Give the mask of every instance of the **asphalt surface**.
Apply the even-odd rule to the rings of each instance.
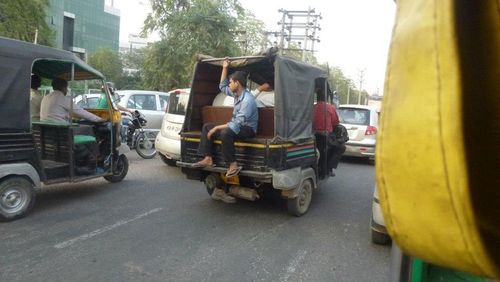
[[[211,200],[201,182],[186,179],[179,169],[166,166],[159,158],[144,161],[134,152],[129,152],[130,172],[122,183],[112,184],[100,179],[74,184],[48,186],[39,194],[34,208],[27,217],[8,223],[0,223],[0,281],[388,281],[390,248],[371,244],[369,226],[374,177],[374,165],[354,160],[343,160],[335,176],[314,193],[309,212],[300,219],[287,214],[285,202],[279,199],[269,199],[252,202],[241,200],[232,205]]]

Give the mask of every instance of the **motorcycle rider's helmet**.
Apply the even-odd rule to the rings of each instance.
[[[105,83],[107,87],[111,93],[111,94],[115,94],[114,93],[116,89],[115,90],[114,83],[109,81]],[[104,91],[104,84],[101,88],[102,91]]]

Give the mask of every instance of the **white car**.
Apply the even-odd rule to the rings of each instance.
[[[178,89],[168,93],[169,97],[168,106],[162,122],[160,133],[156,135],[155,148],[160,154],[161,159],[169,166],[175,166],[177,160],[180,160],[180,137],[179,133],[181,130],[183,125],[189,99],[190,89]]]
[[[169,93],[163,92],[139,90],[119,90],[115,92],[119,95],[120,99],[118,103],[122,106],[132,110],[137,110],[144,114],[147,120],[146,129],[154,129],[159,130],[161,126],[163,117],[167,106],[168,102]]]
[[[347,130],[349,135],[349,140],[346,144],[346,150],[344,154],[346,156],[364,157],[371,159],[375,159],[375,153],[376,139],[378,128],[378,112],[375,107],[362,105],[351,105],[340,105],[337,110],[339,114],[340,122]]]
[[[98,104],[100,98],[102,94],[83,94],[76,96],[74,99],[75,104],[83,108],[96,108]]]

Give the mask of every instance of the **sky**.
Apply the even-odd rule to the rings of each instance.
[[[268,31],[279,31],[280,27],[277,23],[282,17],[279,9],[302,11],[310,8],[321,14],[322,18],[319,23],[322,30],[317,33],[320,41],[315,43],[315,54],[319,62],[339,67],[343,70],[344,74],[355,82],[358,88],[360,71],[364,71],[362,88],[366,90],[371,94],[376,93],[383,94],[383,86],[389,46],[395,15],[395,3],[391,0],[300,0],[239,0],[243,7],[253,12],[256,17],[264,22]],[[121,19],[120,42],[127,42],[129,33],[139,33],[143,22],[150,10],[149,0],[114,0],[115,7],[120,9]]]

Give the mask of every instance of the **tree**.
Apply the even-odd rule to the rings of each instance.
[[[261,51],[262,46],[262,42],[265,38],[264,31],[265,27],[263,22],[255,17],[255,16],[252,12],[248,10],[244,10],[243,13],[239,14],[237,20],[237,26],[235,32],[235,41],[239,46],[242,55],[250,55],[255,54]]]
[[[329,80],[332,91],[336,91],[339,99],[340,104],[351,104],[349,103],[357,104],[357,96],[358,90],[354,87],[355,83],[351,79],[346,77],[342,70],[338,66],[329,67],[328,64],[321,64],[320,67],[328,70],[329,74]]]
[[[248,36],[258,33],[258,27],[256,18],[246,20],[244,10],[237,0],[152,0],[152,12],[147,18],[143,29],[143,33],[158,31],[162,39],[148,47],[142,69],[145,87],[156,89],[169,90],[174,87],[184,87],[189,84],[192,73],[192,68],[195,62],[196,54],[205,54],[217,57],[234,56],[243,54],[246,46],[247,52],[254,49],[253,44],[260,45],[259,39],[253,40],[240,40],[243,35]],[[255,25],[254,29],[245,29],[245,23]]]
[[[120,53],[120,57],[122,61],[123,69],[123,73],[120,80],[116,81],[116,85],[121,89],[143,89],[142,66],[145,59],[146,52],[147,48],[141,48],[139,49],[132,49],[128,52]]]
[[[88,59],[88,63],[93,67],[101,72],[105,76],[108,81],[118,82],[121,78],[123,70],[122,62],[117,52],[115,52],[109,49],[101,48],[94,53],[90,55]],[[119,87],[119,84],[114,86]]]
[[[143,62],[141,66],[141,74],[145,88],[165,91],[189,85],[189,80],[192,68],[192,64],[189,59],[191,58],[182,57],[182,55],[174,55],[179,53],[178,44],[173,40],[164,39],[151,45],[148,45]]]
[[[0,0],[0,36],[2,36],[30,42],[34,42],[35,38],[36,30],[38,30],[38,35],[37,40],[39,44],[50,46],[53,46],[53,32],[45,21],[46,17],[46,10],[48,6],[48,0]]]

